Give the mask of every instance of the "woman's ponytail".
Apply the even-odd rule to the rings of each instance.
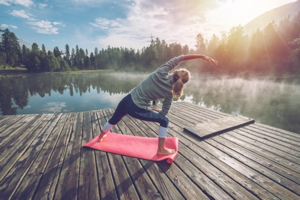
[[[172,94],[173,92],[173,97],[178,98],[182,96],[183,92],[183,87],[185,83],[187,83],[190,77],[190,72],[184,69],[180,69],[176,71],[175,71],[173,76],[174,80],[173,89]]]
[[[178,98],[182,96],[183,90],[183,83],[181,79],[182,78],[178,78],[176,82],[174,83],[173,88],[173,97]]]

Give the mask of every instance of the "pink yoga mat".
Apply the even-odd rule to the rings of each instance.
[[[174,160],[178,152],[178,138],[172,137],[166,138],[165,143],[165,147],[168,148],[175,149],[175,153],[168,155],[157,155],[158,138],[153,138],[136,136],[126,135],[114,133],[108,133],[106,137],[104,138],[102,142],[97,142],[99,136],[97,136],[90,141],[86,143],[83,147],[87,147],[112,153],[144,159],[148,160],[159,161],[167,159],[167,163],[172,163]]]

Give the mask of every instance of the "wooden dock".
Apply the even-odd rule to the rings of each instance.
[[[173,104],[169,114],[170,124],[167,136],[175,136],[179,138],[179,152],[174,162],[170,165],[165,161],[155,162],[103,152],[80,147],[100,133],[100,128],[111,116],[114,110],[110,109],[75,113],[31,115],[0,116],[0,200],[17,199],[47,199],[70,200],[126,199],[130,200],[141,199],[260,199],[300,199],[300,134],[290,132],[257,123],[237,128],[205,139],[201,139],[194,135],[183,131],[183,127],[192,126],[199,123],[230,116],[230,115],[183,102]],[[125,134],[153,137],[157,137],[158,124],[151,122],[145,122],[129,117],[125,117],[112,131]]]

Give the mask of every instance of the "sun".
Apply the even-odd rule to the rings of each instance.
[[[216,18],[223,21],[226,23],[236,26],[239,25],[243,26],[245,25],[252,20],[262,14],[266,12],[284,4],[295,1],[296,0],[253,0],[249,1],[241,0],[227,0],[219,3],[219,6],[214,13]]]
[[[221,14],[219,15],[226,15],[225,19],[230,20],[231,25],[232,24],[239,25],[244,25],[254,18],[256,13],[254,7],[255,7],[253,3],[255,1],[247,1],[237,0],[235,1],[229,1],[221,6],[220,9]]]
[[[229,32],[232,27],[239,26],[239,25],[243,26],[245,25],[257,16],[258,9],[254,9],[258,4],[258,0],[245,1],[243,0],[226,0],[228,1],[224,1],[220,2],[218,7],[208,13],[207,17],[209,26],[212,26],[214,30],[218,30],[220,32],[215,32],[214,34],[220,35],[225,32]]]

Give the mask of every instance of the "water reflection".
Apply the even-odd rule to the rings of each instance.
[[[147,75],[140,74],[112,73],[95,73],[91,74],[87,73],[77,74],[69,73],[71,74],[30,74],[6,77],[0,76],[0,109],[2,115],[15,114],[48,113],[63,112],[73,112],[111,108],[115,108],[121,99]],[[184,95],[178,101],[186,101],[231,114],[239,114],[253,118],[257,121],[266,124],[295,132],[299,132],[300,124],[300,83],[295,81],[264,79],[223,78],[201,77],[194,76],[185,88]]]
[[[44,113],[65,112],[73,112],[115,107],[121,98],[126,95],[129,91],[139,83],[144,76],[142,75],[137,75],[121,73],[100,73],[90,74],[86,73],[80,74],[73,74],[30,74],[5,77],[0,77],[0,104],[1,114],[5,115],[18,114]]]

